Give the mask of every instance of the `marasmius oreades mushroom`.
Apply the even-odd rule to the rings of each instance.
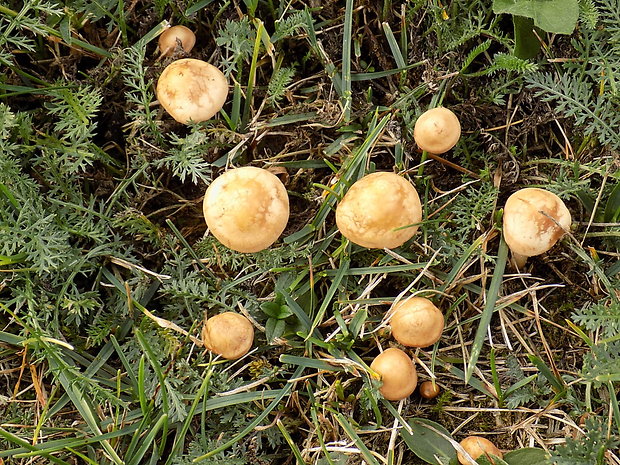
[[[417,191],[411,183],[399,175],[389,172],[376,172],[362,178],[353,184],[337,206],[336,213],[336,221],[338,228],[343,235],[354,243],[369,248],[394,248],[403,244],[415,234],[422,217],[421,203]]]
[[[240,358],[248,352],[252,346],[254,337],[254,330],[250,321],[242,315],[232,312],[225,312],[211,317],[206,320],[202,329],[202,338],[206,348],[213,352],[231,360]]]
[[[379,389],[380,393],[388,400],[394,400],[396,401],[404,399],[413,393],[417,385],[417,372],[414,364],[411,358],[403,351],[397,348],[388,348],[375,358],[369,367],[381,376],[382,385]]]
[[[426,111],[417,120],[414,127],[414,138],[418,146],[425,151],[434,154],[441,154],[446,152],[455,146],[459,139],[461,134],[461,128],[460,123],[456,115],[450,110],[444,107],[437,107]]]
[[[539,255],[547,251],[570,229],[571,221],[571,215],[564,203],[557,195],[540,188],[524,188],[512,194],[506,202],[503,215],[503,230],[505,241],[512,252],[513,260],[517,268],[522,268],[525,264],[528,257]]]
[[[285,229],[289,216],[289,199],[286,189],[278,177],[265,169],[254,167],[243,167],[229,170],[214,180],[206,190],[203,205],[205,219],[211,233],[225,246],[239,252],[250,253],[262,250],[274,243]]]
[[[167,29],[159,36],[158,45],[160,52],[162,56],[171,55],[176,49],[177,45],[179,45],[183,51],[187,53],[191,51],[196,42],[196,36],[190,29],[182,25],[176,25]]]
[[[175,61],[166,67],[158,79],[156,91],[158,100],[165,110],[177,121],[184,124],[205,121],[211,118],[220,111],[226,101],[228,93],[228,81],[222,72],[214,66],[208,63],[197,59],[186,58]]]
[[[392,329],[392,336],[400,343],[409,347],[427,347],[433,344],[439,340],[442,334],[444,327],[444,317],[441,311],[428,299],[421,297],[412,297],[400,301],[393,306],[390,321],[390,325]]]
[[[469,436],[460,442],[461,447],[475,460],[484,455],[487,458],[493,463],[489,453],[501,459],[503,458],[503,454],[492,442],[485,438],[477,436]],[[463,465],[472,465],[472,462],[459,452],[457,455],[458,461]]]

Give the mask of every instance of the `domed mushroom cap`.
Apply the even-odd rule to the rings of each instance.
[[[501,459],[503,456],[502,452],[490,441],[482,437],[474,436],[469,436],[460,442],[460,444],[469,454],[476,461],[480,456],[488,454],[494,455]],[[456,454],[459,462],[464,465],[470,465],[470,463],[460,452]]]
[[[210,119],[224,106],[228,93],[228,83],[223,73],[212,65],[200,60],[187,58],[175,61],[166,67],[159,78],[156,91],[158,100],[164,108],[176,121],[185,124],[204,121]]]
[[[440,392],[440,388],[437,384],[430,381],[425,381],[419,386],[419,391],[421,396],[426,399],[433,399],[438,396]]]
[[[417,383],[417,372],[414,364],[410,357],[403,351],[397,348],[388,348],[374,359],[370,366],[370,368],[381,375],[382,385],[379,390],[386,399],[396,401],[401,400],[409,396],[415,390]]]
[[[202,329],[202,338],[206,348],[218,354],[227,359],[238,359],[247,353],[252,346],[254,337],[254,330],[250,321],[242,315],[232,312],[226,312],[214,316],[206,320]]]
[[[422,211],[419,196],[412,184],[405,179],[393,173],[385,172],[377,172],[364,177],[353,184],[338,205],[336,211],[336,222],[339,230],[346,238],[359,245],[370,248],[394,248],[400,246],[414,235],[422,218]]]
[[[176,25],[165,30],[159,37],[158,44],[161,55],[170,55],[176,50],[177,44],[177,39],[180,43],[182,48],[186,53],[191,51],[196,42],[196,36],[190,29],[185,26],[180,25]]]
[[[430,300],[420,297],[413,297],[408,299],[400,301],[393,307],[394,311],[390,320],[393,337],[400,343],[406,346],[413,347],[427,347],[433,344],[439,340],[444,328],[444,317],[442,313]]]
[[[528,257],[539,255],[547,251],[569,230],[571,223],[571,215],[564,203],[557,195],[543,189],[535,188],[524,188],[511,195],[505,204],[503,218],[503,231],[506,242],[513,253],[521,256]]]
[[[425,112],[419,117],[414,126],[414,138],[417,144],[422,150],[435,154],[441,154],[448,151],[455,146],[459,139],[461,134],[461,128],[460,123],[456,115],[450,110],[444,107],[436,107]]]
[[[253,167],[243,167],[227,171],[212,182],[206,191],[203,203],[203,209],[206,222],[211,232],[223,245],[239,252],[250,253],[262,250],[274,243],[285,229],[289,216],[289,201],[286,189],[282,183],[275,175],[264,169]]]

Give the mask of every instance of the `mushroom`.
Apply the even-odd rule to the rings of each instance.
[[[410,357],[403,351],[397,348],[388,348],[374,359],[370,366],[371,369],[381,375],[382,385],[379,389],[380,393],[387,399],[396,401],[404,399],[410,395],[415,390],[417,383],[417,374],[415,366]]]
[[[461,441],[460,444],[471,457],[476,460],[483,455],[492,463],[494,463],[489,454],[491,454],[501,459],[503,458],[502,452],[490,441],[482,437],[474,436],[469,436]],[[458,461],[463,465],[471,465],[471,461],[467,459],[459,452],[457,455]]]
[[[353,184],[336,208],[336,222],[339,230],[346,238],[359,245],[370,248],[394,248],[400,246],[414,235],[422,218],[422,212],[420,200],[417,192],[411,183],[402,177],[390,172],[377,172],[364,177]]]
[[[524,188],[512,194],[506,202],[503,215],[503,231],[505,240],[512,253],[514,263],[517,268],[522,268],[525,264],[528,257],[539,255],[547,251],[569,230],[571,223],[571,215],[564,203],[557,195],[540,188]]]
[[[399,301],[393,308],[393,312],[390,322],[393,337],[400,343],[409,347],[427,347],[433,344],[439,340],[444,328],[444,317],[441,311],[428,299],[421,297],[413,297]]]
[[[419,386],[419,391],[421,396],[426,399],[433,399],[439,395],[440,391],[439,386],[431,381],[425,381]]]
[[[423,150],[433,154],[441,154],[448,151],[455,146],[459,139],[461,134],[461,128],[460,123],[456,115],[450,110],[444,107],[438,107],[428,110],[421,115],[417,120],[414,127],[414,138],[418,146]]]
[[[228,92],[228,82],[223,73],[211,64],[200,60],[187,58],[174,61],[164,69],[158,80],[156,91],[159,101],[164,108],[176,121],[185,124],[192,122],[199,122],[207,120],[214,116],[223,106],[226,100]]]
[[[289,201],[286,189],[278,177],[264,169],[253,167],[242,167],[227,171],[212,182],[207,189],[204,198],[203,209],[206,222],[211,232],[223,245],[239,252],[249,253],[263,250],[276,241],[285,228],[289,217]]]
[[[240,358],[246,354],[252,346],[254,337],[254,331],[251,323],[245,316],[232,312],[226,312],[214,316],[206,320],[202,329],[202,338],[206,348],[213,352],[231,360]]]
[[[195,34],[187,27],[181,25],[177,25],[167,29],[159,36],[158,43],[159,49],[162,56],[170,55],[175,51],[178,44],[179,44],[183,51],[187,53],[193,48],[196,42]]]

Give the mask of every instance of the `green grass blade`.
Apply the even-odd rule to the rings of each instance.
[[[350,121],[352,100],[351,79],[351,46],[352,30],[353,0],[346,0],[344,25],[343,36],[342,63],[342,94],[343,106],[344,122],[347,123]]]
[[[465,372],[465,382],[469,382],[481,352],[494,311],[496,301],[498,299],[508,255],[508,247],[502,235],[500,242],[497,260],[496,259],[495,268],[489,288],[486,294],[486,302],[478,326]]]

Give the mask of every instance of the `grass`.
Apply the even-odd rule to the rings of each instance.
[[[505,452],[505,464],[619,464],[620,411],[617,399],[620,380],[620,187],[616,69],[620,66],[618,0],[582,1],[579,26],[572,36],[542,34],[543,49],[532,61],[516,58],[511,19],[494,14],[490,0],[357,2],[353,1],[205,0],[185,2],[68,1],[61,4],[30,0],[0,5],[0,374],[0,463],[167,464],[454,464],[459,441],[471,434],[486,436]],[[228,250],[206,233],[201,204],[206,185],[226,168],[248,165],[270,168],[285,182],[291,202],[291,219],[281,239],[271,249],[248,255]],[[412,240],[395,250],[368,250],[347,242],[335,227],[334,208],[353,182],[372,171],[396,171],[414,183],[424,204],[423,223]],[[158,106],[153,83],[172,58],[158,58],[155,41],[167,23],[186,25],[197,32],[197,45],[189,56],[206,60],[224,69],[231,85],[229,100],[217,118],[188,127],[176,123]],[[427,296],[444,311],[447,328],[434,347],[406,350],[415,360],[420,380],[434,379],[443,392],[434,401],[423,400],[417,392],[399,404],[384,401],[370,363],[379,352],[394,345],[385,316],[392,301],[413,294]],[[523,186],[541,186],[563,197],[573,216],[572,230],[548,253],[531,259],[520,273],[511,268],[501,230],[502,205],[511,193]],[[240,311],[255,320],[256,338],[252,352],[238,361],[225,361],[204,350],[199,337],[203,317],[225,311]],[[412,137],[415,120],[425,109],[439,105],[450,107],[460,118],[464,133],[455,149],[441,156],[418,152]]]

